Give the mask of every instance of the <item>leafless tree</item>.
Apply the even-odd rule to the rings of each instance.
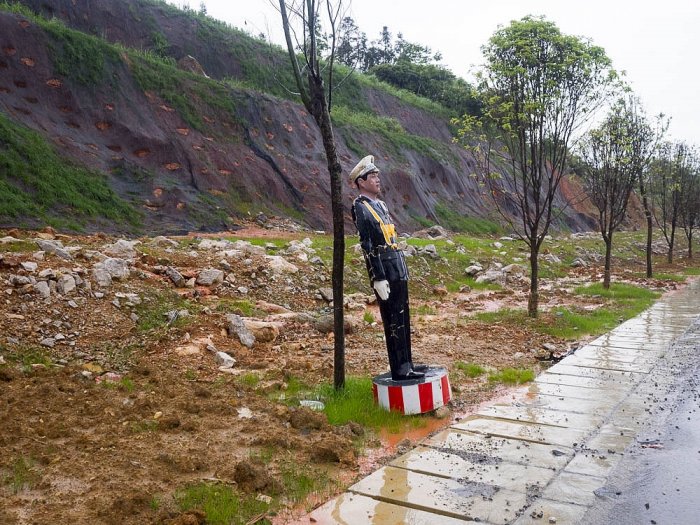
[[[334,385],[336,389],[343,388],[345,381],[345,344],[343,302],[343,273],[345,244],[341,173],[330,115],[332,96],[334,63],[339,24],[342,17],[342,1],[320,0],[305,0],[291,1],[279,0],[279,8],[289,57],[300,99],[308,112],[314,119],[320,131],[325,152],[330,180],[333,229],[333,261],[332,276],[334,324]],[[322,47],[319,42],[320,30],[324,25],[328,32]],[[320,51],[324,49],[325,57]]]

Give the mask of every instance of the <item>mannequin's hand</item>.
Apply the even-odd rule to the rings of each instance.
[[[381,300],[385,301],[389,298],[390,290],[389,284],[387,280],[383,280],[379,281],[374,281],[373,286]]]

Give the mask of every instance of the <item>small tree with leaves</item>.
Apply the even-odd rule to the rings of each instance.
[[[688,170],[692,169],[692,161],[693,153],[690,147],[684,142],[666,142],[661,146],[659,156],[654,166],[653,190],[655,203],[654,215],[656,223],[662,232],[668,248],[667,255],[667,263],[673,263],[673,255],[676,239],[676,234],[681,216],[681,207],[683,192],[683,184]]]
[[[624,100],[619,100],[612,108],[604,122],[598,127],[588,132],[580,142],[578,150],[583,163],[580,173],[587,195],[598,211],[598,226],[605,244],[605,263],[603,287],[609,290],[611,277],[611,259],[613,235],[625,218],[630,195],[635,187],[637,179],[632,160],[633,148],[632,148],[634,116]]]
[[[340,23],[342,16],[342,1],[334,2],[330,0],[301,0],[297,2],[279,0],[280,13],[289,57],[300,99],[308,112],[314,119],[320,131],[325,152],[330,180],[333,229],[333,261],[332,276],[334,324],[334,385],[336,389],[343,388],[345,381],[345,345],[343,299],[344,295],[343,276],[345,243],[342,192],[341,166],[338,159],[330,115],[333,84],[333,70]],[[324,44],[319,47],[319,35],[325,22],[329,34],[324,35]],[[321,56],[321,47],[325,49],[327,55]],[[297,56],[297,50],[301,50],[301,56]]]
[[[693,259],[693,240],[695,231],[700,225],[700,161],[697,150],[693,149],[687,170],[682,174],[681,183],[682,190],[681,194],[680,213],[680,219],[681,225],[685,234],[688,246],[688,258]]]
[[[530,279],[528,315],[536,318],[538,311],[538,255],[556,212],[554,201],[567,168],[567,159],[573,132],[607,97],[616,77],[604,50],[581,38],[562,34],[555,24],[542,18],[525,17],[496,32],[482,49],[487,62],[480,75],[484,119],[465,116],[460,122],[459,136],[473,148],[479,164],[479,176],[502,217],[529,247]],[[474,126],[486,132],[474,142]]]

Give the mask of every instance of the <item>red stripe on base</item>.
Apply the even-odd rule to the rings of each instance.
[[[420,403],[420,413],[424,413],[433,410],[434,406],[433,397],[432,382],[418,384],[418,391]]]
[[[442,393],[443,405],[447,405],[450,400],[450,390],[449,381],[446,373],[441,379]]]
[[[404,413],[404,405],[402,387],[398,387],[388,386],[389,402],[389,409],[392,411],[396,411]]]
[[[378,391],[377,386],[374,382],[372,385],[373,395],[373,397],[375,404],[378,404]]]

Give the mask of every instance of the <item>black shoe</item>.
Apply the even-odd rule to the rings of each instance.
[[[412,370],[418,372],[423,372],[423,373],[429,370],[431,366],[424,364],[419,364],[417,365],[412,365]]]
[[[404,375],[400,375],[392,376],[392,379],[396,381],[404,381],[409,380],[420,379],[424,378],[425,375],[426,374],[412,370]]]

